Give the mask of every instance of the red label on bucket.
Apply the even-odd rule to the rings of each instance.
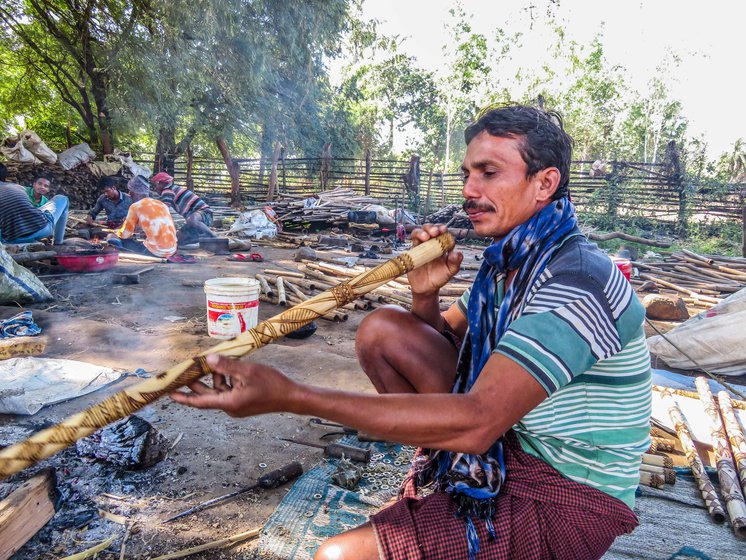
[[[227,303],[223,302],[217,302],[209,300],[207,302],[209,308],[217,310],[233,310],[253,308],[258,306],[258,300],[249,301],[245,302]]]

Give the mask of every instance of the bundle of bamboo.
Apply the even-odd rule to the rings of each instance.
[[[632,278],[632,283],[638,287],[648,283],[654,284],[661,293],[671,293],[679,295],[689,305],[697,307],[708,308],[718,303],[725,297],[746,287],[746,258],[715,256],[703,256],[684,249],[682,252],[669,254],[662,259],[654,261],[636,261],[632,264],[640,270],[639,278]]]

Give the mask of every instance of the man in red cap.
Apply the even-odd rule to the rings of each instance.
[[[177,234],[179,245],[195,242],[201,237],[216,237],[216,235],[210,228],[213,222],[213,214],[207,203],[186,187],[176,186],[173,182],[173,177],[164,172],[159,172],[150,179],[154,189],[158,194],[158,199],[172,208],[185,219],[186,223]]]

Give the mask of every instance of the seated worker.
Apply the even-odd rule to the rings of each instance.
[[[132,200],[129,194],[121,192],[117,187],[118,180],[113,177],[105,176],[100,178],[98,186],[102,193],[86,217],[86,223],[90,226],[99,225],[95,220],[100,212],[104,211],[106,215],[106,222],[100,225],[104,225],[109,228],[120,228],[127,216]]]
[[[195,242],[201,237],[216,237],[216,235],[210,228],[213,222],[213,212],[204,201],[191,191],[184,187],[174,185],[172,177],[163,171],[150,178],[154,188],[158,195],[158,199],[171,207],[186,220],[186,224],[179,231],[177,235],[179,244],[186,244]]]
[[[4,243],[28,243],[52,236],[54,245],[61,245],[64,239],[68,213],[69,201],[66,196],[56,195],[50,200],[38,208],[34,206],[24,188],[19,185],[5,182],[7,171],[6,166],[0,163],[0,240]]]
[[[391,441],[421,447],[400,499],[372,516],[367,523],[329,539],[316,551],[315,560],[349,559],[594,560],[602,557],[617,536],[631,532],[639,523],[633,511],[642,455],[650,445],[651,372],[643,325],[645,311],[629,283],[611,260],[581,233],[568,192],[572,141],[557,116],[525,105],[489,109],[465,130],[466,152],[462,165],[464,208],[478,236],[493,238],[473,283],[462,298],[441,314],[438,292],[459,272],[464,254],[454,250],[408,273],[412,310],[387,305],[363,318],[356,333],[356,356],[378,395],[304,383],[266,364],[212,354],[204,361],[213,372],[211,385],[199,380],[190,385],[192,393],[172,393],[174,401],[196,407],[222,409],[234,418],[277,412],[323,417]],[[427,225],[411,233],[414,246],[447,231],[443,224]]]
[[[47,174],[39,173],[35,178],[31,187],[26,187],[25,189],[27,194],[33,205],[37,208],[47,203],[49,199],[47,197],[50,191],[51,185],[51,179]]]
[[[147,180],[141,176],[135,176],[128,183],[129,195],[132,201],[122,227],[107,237],[112,245],[119,246],[127,250],[163,258],[169,258],[177,252],[177,242],[175,225],[168,209],[162,202],[149,198],[149,186]],[[133,239],[135,232],[138,227],[142,229],[146,238],[144,242]]]

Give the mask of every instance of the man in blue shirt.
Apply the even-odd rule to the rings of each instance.
[[[95,204],[88,213],[86,219],[86,223],[90,226],[100,225],[95,221],[98,214],[104,211],[106,215],[106,227],[113,229],[119,228],[123,223],[127,216],[128,211],[132,201],[129,194],[121,192],[117,187],[117,180],[113,177],[106,177],[100,178],[98,187],[103,193],[97,200]]]

